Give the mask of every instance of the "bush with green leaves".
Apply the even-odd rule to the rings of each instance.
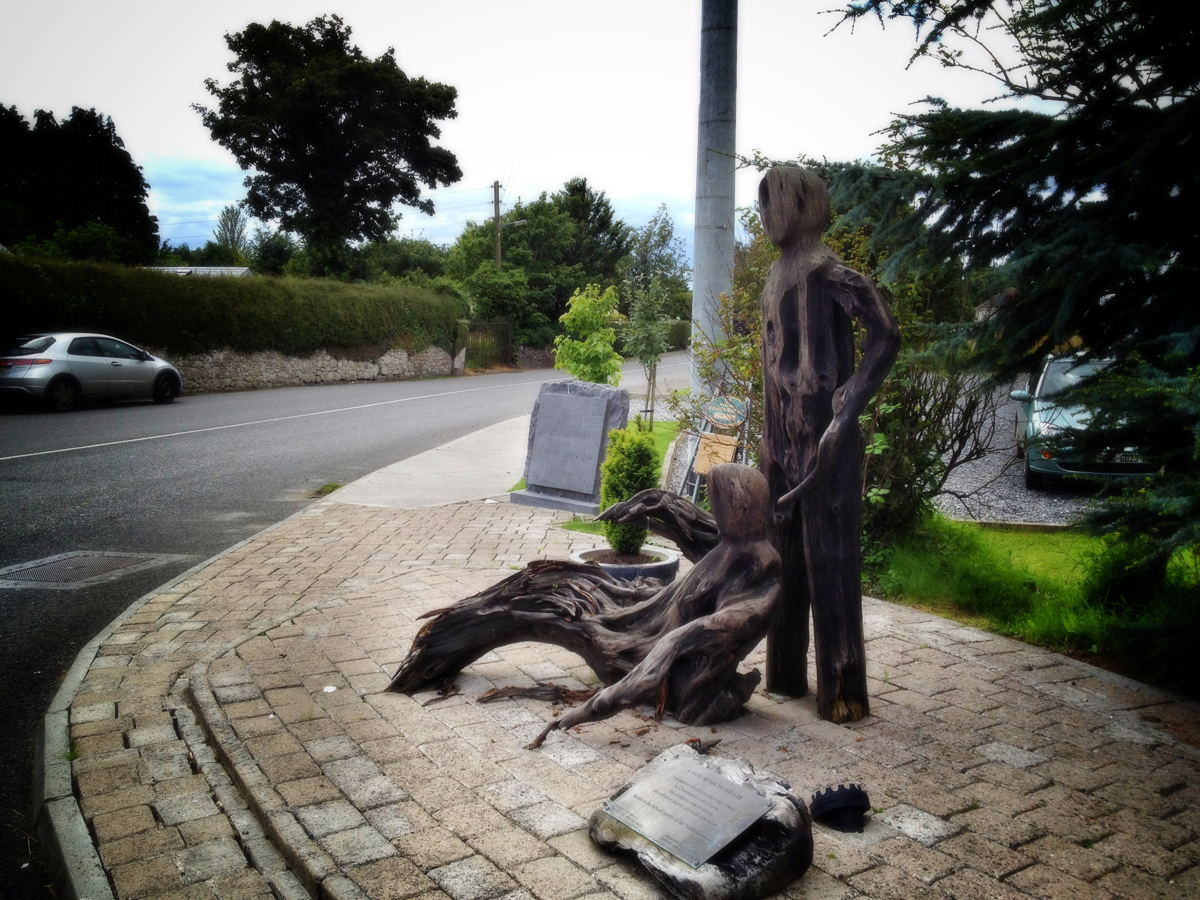
[[[661,463],[655,449],[652,431],[644,429],[639,417],[623,429],[615,429],[609,432],[606,460],[601,464],[601,483],[600,504],[602,511],[612,505],[629,499],[641,491],[658,487]],[[605,536],[613,551],[625,554],[636,554],[648,535],[647,528],[610,522],[603,522]]]
[[[612,324],[618,301],[617,290],[611,287],[602,292],[599,285],[589,284],[584,290],[576,290],[570,299],[568,311],[559,319],[568,333],[555,338],[555,367],[568,372],[581,380],[601,384],[619,384],[623,359],[614,349],[616,335]]]

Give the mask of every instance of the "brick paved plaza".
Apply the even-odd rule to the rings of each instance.
[[[744,758],[789,781],[798,796],[844,780],[864,783],[874,809],[863,835],[845,835],[817,826],[813,869],[785,892],[789,898],[1096,898],[1200,897],[1200,717],[1196,706],[1069,659],[900,606],[868,600],[865,606],[872,716],[846,727],[818,721],[813,702],[755,693],[744,718],[710,729],[655,722],[643,710],[553,735],[539,752],[523,749],[556,711],[545,701],[474,702],[488,688],[550,680],[580,689],[595,679],[578,657],[553,647],[526,643],[489,654],[459,677],[460,694],[443,701],[381,693],[416,633],[419,615],[478,591],[534,558],[565,558],[573,545],[594,546],[593,537],[558,529],[563,514],[511,505],[504,498],[413,510],[365,507],[325,499],[148,597],[100,641],[76,691],[46,721],[47,759],[69,726],[73,762],[47,766],[47,798],[58,804],[76,798],[106,874],[119,898],[301,898],[570,900],[577,897],[647,900],[660,894],[656,883],[633,864],[595,849],[586,832],[587,817],[609,794],[663,748],[694,738],[722,741],[713,753]],[[744,664],[762,668],[762,646]]]

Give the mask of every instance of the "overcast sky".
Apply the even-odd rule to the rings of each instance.
[[[338,13],[353,30],[353,41],[372,58],[392,46],[405,73],[457,87],[457,119],[444,123],[441,143],[458,155],[463,181],[435,193],[436,217],[405,209],[399,232],[449,243],[468,219],[480,220],[491,213],[491,182],[501,180],[506,205],[559,189],[570,177],[583,176],[607,194],[628,224],[643,225],[664,202],[690,247],[695,185],[701,0],[533,0],[501,3],[494,0],[339,0],[210,0],[203,4],[159,0],[42,0],[8,6],[0,36],[0,104],[14,105],[29,118],[38,107],[64,117],[74,105],[107,113],[151,186],[150,204],[164,238],[197,246],[209,239],[221,206],[243,199],[242,174],[229,153],[212,141],[190,104],[213,102],[202,86],[207,77],[228,84],[226,33],[275,18],[299,25],[321,14]],[[839,160],[870,157],[893,113],[930,94],[959,105],[977,106],[995,93],[988,79],[942,69],[930,59],[905,68],[915,44],[912,28],[895,22],[885,30],[873,22],[827,34],[838,17],[822,13],[840,0],[740,0],[737,149],[785,159],[801,154]],[[758,175],[747,171],[738,175],[738,206],[753,204]]]

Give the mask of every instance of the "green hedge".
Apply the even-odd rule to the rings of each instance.
[[[355,285],[321,279],[188,277],[112,265],[59,262],[0,252],[0,329],[5,337],[31,332],[65,330],[100,331],[170,354],[182,354],[228,349],[246,352],[273,350],[290,355],[303,355],[319,349],[382,350],[397,346],[416,352],[434,344],[452,353],[460,344],[457,304],[452,296],[409,285]]]

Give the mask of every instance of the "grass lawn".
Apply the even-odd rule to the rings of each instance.
[[[1196,675],[1189,675],[1188,657],[1195,651],[1197,615],[1200,611],[1200,579],[1193,559],[1174,560],[1168,591],[1150,596],[1135,593],[1136,601],[1110,599],[1095,577],[1106,542],[1075,531],[1038,532],[994,530],[936,518],[928,521],[912,539],[880,552],[868,567],[869,592],[973,625],[1095,662],[1099,665],[1194,694],[1198,693]]]

